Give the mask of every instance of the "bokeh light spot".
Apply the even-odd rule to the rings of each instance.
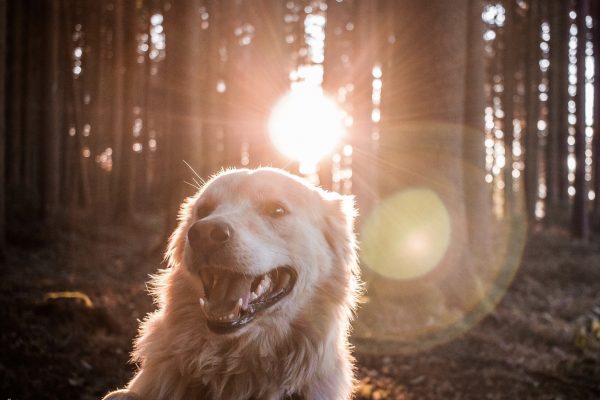
[[[361,234],[362,250],[362,255],[367,267],[388,278],[406,280],[417,278],[426,274],[434,269],[442,260],[450,242],[451,230],[450,216],[445,205],[436,193],[428,189],[411,189],[396,194],[383,201],[371,214],[365,223]]]

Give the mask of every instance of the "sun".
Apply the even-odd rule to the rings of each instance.
[[[268,129],[271,141],[282,154],[291,159],[299,161],[301,165],[315,165],[325,156],[333,151],[345,134],[343,122],[343,113],[333,100],[328,98],[320,87],[296,87],[282,98],[275,106],[269,118]]]

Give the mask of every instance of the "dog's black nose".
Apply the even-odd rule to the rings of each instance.
[[[233,234],[233,228],[228,224],[221,221],[196,221],[190,228],[188,232],[188,240],[193,250],[201,251],[208,255],[218,248],[220,247],[230,240]]]

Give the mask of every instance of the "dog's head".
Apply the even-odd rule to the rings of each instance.
[[[292,175],[277,169],[262,168],[255,170],[233,170],[224,172],[211,179],[197,194],[186,201],[181,209],[179,226],[171,238],[167,255],[171,266],[185,268],[189,279],[194,281],[197,289],[199,318],[204,318],[209,329],[217,334],[243,333],[245,327],[254,325],[265,319],[281,324],[290,324],[300,312],[321,313],[320,307],[332,307],[337,304],[343,309],[352,309],[357,288],[357,271],[353,230],[354,204],[353,198],[321,190]]]

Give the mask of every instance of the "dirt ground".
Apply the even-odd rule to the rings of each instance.
[[[161,237],[157,232],[157,220],[133,227],[110,227],[83,225],[67,234],[67,230],[50,232],[42,229],[13,237],[7,260],[0,265],[0,320],[0,399],[98,399],[109,390],[125,384],[135,367],[126,363],[138,322],[153,306],[145,285],[149,275],[161,265]],[[571,242],[564,233],[557,231],[550,234],[534,234],[528,242],[521,267],[510,289],[495,311],[461,338],[421,353],[404,356],[373,356],[358,353],[359,399],[600,399],[600,242],[584,245]]]

